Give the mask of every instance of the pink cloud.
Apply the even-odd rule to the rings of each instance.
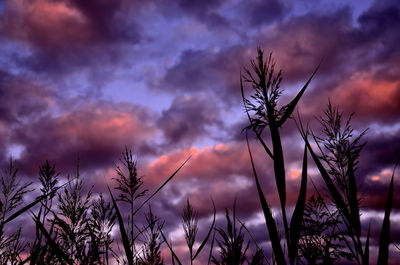
[[[346,80],[336,88],[333,92],[332,98],[336,101],[343,105],[346,109],[355,111],[360,115],[374,115],[372,116],[378,115],[387,116],[389,119],[394,113],[398,113],[400,109],[398,102],[400,102],[400,80],[391,80],[374,77],[369,74],[361,73],[356,73],[348,80]]]
[[[14,0],[7,2],[5,10],[5,17],[1,25],[1,30],[7,35],[15,39],[30,43],[41,49],[70,46],[73,47],[80,44],[84,44],[90,41],[94,36],[87,19],[80,11],[65,2],[59,1],[35,0],[36,1]]]
[[[26,147],[20,158],[23,167],[30,172],[35,172],[37,168],[45,159],[49,159],[63,170],[75,167],[77,157],[80,157],[83,166],[87,168],[106,168],[119,158],[125,147],[134,147],[136,152],[144,155],[155,151],[147,144],[157,131],[148,121],[149,114],[145,109],[119,106],[105,103],[101,104],[93,104],[87,101],[86,105],[81,105],[72,111],[66,112],[59,116],[53,117],[47,115],[16,130],[13,140]]]

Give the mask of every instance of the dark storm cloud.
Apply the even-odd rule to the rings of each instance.
[[[365,12],[357,19],[360,24],[360,42],[370,41],[375,42],[379,42],[383,46],[375,48],[376,59],[380,62],[388,60],[394,57],[398,57],[400,52],[397,45],[394,45],[400,40],[400,34],[396,29],[400,24],[400,3],[397,1],[375,1],[371,8]]]
[[[43,113],[54,103],[52,100],[52,92],[46,87],[38,84],[22,77],[19,77],[0,70],[0,119],[11,127],[27,119],[32,120]]]
[[[399,52],[396,44],[400,36],[399,32],[395,30],[400,21],[399,16],[399,5],[386,0],[386,3],[378,2],[358,18],[359,25],[353,25],[352,11],[347,6],[337,10],[331,10],[318,13],[311,11],[304,15],[291,17],[266,34],[260,37],[261,42],[267,51],[273,51],[279,66],[283,68],[285,78],[291,81],[296,81],[310,74],[323,58],[322,64],[317,76],[322,75],[326,78],[335,79],[347,77],[354,71],[367,70],[378,63],[385,67],[397,56]]]
[[[396,131],[376,134],[366,139],[367,143],[364,149],[365,155],[366,164],[374,164],[381,167],[387,167],[399,163],[400,155],[400,130]],[[374,156],[376,160],[372,161],[366,159],[370,159]],[[368,168],[371,170],[373,168]]]
[[[165,139],[164,145],[178,144],[181,143],[192,144],[194,140],[201,138],[208,134],[208,127],[215,126],[221,126],[220,115],[218,105],[211,97],[205,96],[183,96],[175,99],[172,103],[170,108],[163,111],[157,123],[159,127],[163,132]]]
[[[272,52],[278,67],[283,69],[283,75],[284,79],[294,83],[307,77],[311,74],[322,59],[323,61],[321,68],[318,72],[318,76],[330,74],[331,75],[334,69],[336,75],[347,69],[347,65],[344,60],[344,56],[351,47],[349,39],[352,28],[351,21],[351,13],[349,9],[345,8],[325,14],[321,14],[309,13],[305,15],[293,17],[279,24],[273,29],[265,34],[260,36],[261,47],[265,48],[266,52]],[[329,33],[329,38],[326,37],[326,33]]]
[[[282,67],[284,80],[291,83],[306,80],[311,74],[322,58],[325,59],[317,77],[326,76],[330,71],[345,66],[345,62],[340,59],[346,55],[336,51],[347,50],[347,43],[351,19],[351,15],[349,9],[343,9],[326,16],[311,14],[306,16],[293,18],[279,24],[264,36],[261,34],[252,40],[253,48],[260,45],[265,50],[266,56],[271,51],[277,62],[277,67]],[[236,102],[240,99],[239,78],[239,71],[244,67],[249,67],[249,58],[254,57],[254,49],[248,49],[243,46],[224,47],[219,50],[187,50],[181,54],[180,59],[177,63],[168,69],[161,84],[171,91],[179,91],[194,92],[204,90],[209,90],[216,94],[219,98],[232,100]],[[328,39],[324,37],[324,32],[330,32],[332,37]]]
[[[205,0],[207,1],[197,0],[191,1],[179,0],[179,5],[182,9],[188,13],[192,13],[201,16],[210,12],[219,7],[223,2],[224,1],[215,1]]]
[[[179,6],[185,14],[191,15],[214,30],[223,27],[229,28],[236,27],[237,21],[240,21],[240,23],[250,27],[255,27],[270,24],[278,20],[282,19],[289,10],[289,7],[283,1],[277,0],[262,1],[258,0],[256,1],[250,1],[235,3],[231,3],[234,1],[180,1]],[[226,14],[217,11],[224,5],[229,6],[234,6],[236,22],[228,18],[230,14]]]
[[[371,177],[375,175],[379,175],[383,170],[392,170],[396,164],[400,163],[400,141],[399,130],[388,133],[374,133],[370,130],[365,138],[366,144],[360,157],[359,174],[366,182],[365,188],[368,194],[378,196],[382,190],[387,190],[389,176],[386,176],[386,183],[366,181],[367,177]],[[382,202],[380,199],[380,206],[382,206]],[[373,134],[370,137],[369,134]]]
[[[245,15],[249,21],[250,27],[259,26],[265,24],[269,24],[274,21],[280,19],[288,12],[288,8],[283,1],[279,0],[270,0],[266,1],[258,1],[244,2],[242,3]]]
[[[158,86],[173,92],[185,91],[187,93],[193,93],[206,91],[211,93],[219,99],[225,104],[229,104],[233,101],[237,102],[240,97],[240,90],[238,86],[239,78],[239,72],[245,60],[249,58],[244,54],[246,50],[242,47],[231,47],[220,51],[206,50],[186,50],[181,54],[179,62],[167,70],[163,79]]]
[[[16,76],[0,70],[0,145],[3,151],[0,158],[0,164],[2,165],[6,164],[10,157],[7,151],[13,142],[11,139],[14,135],[14,130],[23,124],[36,121],[50,109],[54,106],[53,96],[53,92],[46,87],[40,85],[25,78]]]
[[[186,15],[193,16],[200,21],[208,26],[213,27],[228,26],[228,21],[224,17],[219,14],[215,12],[223,3],[225,1],[212,1],[206,0],[208,1],[197,0],[191,1],[179,0],[179,7],[182,11],[182,13]]]
[[[130,41],[134,43],[138,41],[140,37],[138,29],[132,18],[126,20],[125,13],[135,3],[122,0],[108,1],[82,0],[67,0],[71,5],[76,7],[90,22],[94,32],[98,34],[99,38],[108,41]]]

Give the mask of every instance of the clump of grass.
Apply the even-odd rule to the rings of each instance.
[[[123,168],[116,164],[116,170],[118,177],[113,179],[119,184],[115,189],[119,191],[118,200],[126,203],[130,206],[130,211],[128,217],[128,236],[130,248],[132,253],[135,252],[135,237],[134,232],[135,226],[134,222],[135,206],[135,202],[138,198],[143,197],[147,193],[147,189],[142,189],[143,181],[142,177],[139,177],[137,173],[137,160],[133,156],[132,151],[126,148],[121,161]]]
[[[288,104],[279,108],[278,100],[283,91],[280,85],[282,78],[282,72],[275,73],[275,64],[271,55],[265,60],[262,49],[257,49],[258,55],[256,60],[251,60],[251,70],[245,68],[245,75],[241,75],[240,84],[244,106],[250,124],[244,128],[245,131],[252,130],[269,157],[273,160],[275,180],[280,203],[286,242],[290,263],[294,264],[297,257],[297,247],[304,208],[306,195],[307,173],[306,151],[304,152],[302,180],[298,200],[289,226],[286,210],[286,188],[285,167],[282,144],[280,134],[280,129],[292,114],[297,104],[317,70],[317,68],[303,87],[293,100]],[[258,179],[249,145],[248,148],[260,202],[263,210],[272,246],[275,260],[279,264],[286,264],[285,256],[280,242],[280,238],[275,221],[270,208],[265,198]],[[272,147],[272,151],[264,140],[262,135],[265,128],[268,128],[271,139]],[[253,92],[248,99],[245,97],[243,81],[251,85]]]
[[[143,265],[160,265],[164,264],[161,254],[161,240],[160,236],[162,225],[158,225],[158,218],[150,211],[146,218],[148,225],[141,231],[133,222],[133,218],[137,212],[157,194],[179,171],[184,166],[188,159],[170,176],[146,199],[134,209],[132,204],[140,197],[145,196],[147,190],[141,188],[143,184],[142,178],[137,175],[136,164],[131,151],[126,149],[122,159],[122,166],[116,166],[118,185],[116,189],[120,191],[118,200],[129,204],[131,210],[128,217],[130,232],[130,238],[126,232],[123,218],[116,202],[110,189],[111,202],[107,202],[101,193],[96,201],[92,197],[92,188],[86,193],[83,188],[83,181],[80,175],[78,162],[77,170],[74,177],[69,176],[65,185],[57,186],[59,175],[55,170],[55,166],[46,161],[39,169],[39,178],[41,195],[23,207],[23,197],[31,191],[30,187],[31,183],[20,183],[17,177],[17,170],[12,160],[10,160],[10,166],[0,180],[0,264],[69,264],[109,264],[111,254],[114,258],[119,256],[112,247],[113,243],[111,232],[117,219],[126,255],[122,260],[117,259],[118,262]],[[29,210],[36,225],[36,236],[27,253],[28,245],[22,238],[20,228],[10,234],[5,234],[4,226]],[[136,249],[135,241],[142,235],[145,240],[143,249]],[[32,208],[39,203],[40,207],[36,213],[32,212]],[[133,233],[133,227],[138,229],[137,235]],[[55,206],[53,200],[56,195],[58,199]],[[30,254],[23,260],[22,255]],[[204,242],[199,250],[204,247]],[[62,192],[58,192],[62,188]]]
[[[359,206],[360,200],[358,193],[358,187],[355,173],[357,168],[359,155],[365,144],[361,142],[362,137],[365,133],[365,131],[355,137],[353,131],[350,125],[351,114],[343,127],[342,120],[342,113],[329,102],[325,115],[319,119],[323,129],[324,137],[317,137],[311,130],[311,133],[322,155],[317,155],[313,150],[308,140],[303,128],[299,128],[309,151],[328,189],[330,197],[340,216],[341,223],[345,226],[347,235],[344,239],[346,245],[351,255],[352,260],[359,264],[369,264],[369,244],[370,230],[366,235],[367,239],[363,247],[361,238],[362,234]],[[393,186],[394,172],[393,172],[389,189],[385,211],[384,221],[382,225],[378,255],[378,264],[388,264],[388,248],[390,240],[390,223],[389,218],[392,206]]]
[[[82,264],[87,261],[91,253],[88,252],[91,233],[89,210],[91,205],[91,198],[92,194],[91,189],[84,196],[83,191],[83,182],[80,175],[78,162],[77,170],[75,176],[71,179],[68,175],[68,182],[62,193],[58,195],[58,213],[54,215],[53,223],[54,221],[57,237],[57,242],[65,251],[68,256],[73,260]]]
[[[46,161],[39,169],[39,180],[42,186],[40,190],[44,198],[41,203],[37,216],[38,220],[40,220],[43,225],[47,224],[47,218],[52,208],[53,204],[53,200],[59,187],[57,187],[59,173],[56,173],[55,165],[51,165],[47,159]],[[36,225],[36,237],[32,245],[30,253],[30,261],[32,264],[39,263],[45,263],[45,258],[48,251],[46,244],[42,244],[42,240],[46,241],[42,232],[40,228]]]
[[[32,182],[22,183],[18,180],[17,173],[18,171],[12,159],[10,159],[9,168],[1,175],[0,182],[0,264],[15,264],[22,261],[21,254],[26,248],[26,244],[22,242],[21,237],[21,228],[20,228],[8,235],[5,232],[5,224],[20,215],[19,211],[15,212],[16,209],[23,204],[23,197],[32,190],[30,188]]]
[[[226,220],[227,224],[226,231],[220,227],[216,229],[218,233],[221,238],[219,241],[217,238],[217,243],[220,250],[219,251],[220,256],[218,260],[214,255],[212,258],[212,262],[217,265],[243,265],[247,263],[249,265],[264,265],[264,258],[261,249],[257,249],[256,253],[252,257],[251,261],[248,261],[247,254],[250,244],[249,240],[246,244],[244,238],[243,229],[247,229],[242,222],[239,228],[237,228],[236,217],[236,211],[234,205],[232,221],[227,208],[226,211]]]
[[[116,166],[118,177],[115,179],[119,185],[115,188],[120,191],[118,200],[129,204],[130,208],[128,219],[128,233],[125,227],[124,219],[121,213],[116,200],[113,195],[109,187],[109,191],[112,201],[112,203],[118,222],[120,233],[125,254],[121,262],[131,265],[143,262],[146,256],[146,249],[141,253],[140,249],[136,249],[136,244],[135,240],[147,230],[138,231],[137,235],[134,234],[134,228],[137,227],[134,222],[134,217],[144,205],[148,203],[166,184],[170,182],[173,178],[186,163],[190,158],[186,159],[176,171],[170,176],[146,199],[140,205],[135,208],[134,204],[137,199],[146,195],[147,191],[146,189],[142,189],[143,182],[142,178],[137,175],[136,161],[133,157],[132,152],[126,148],[121,161],[123,168],[117,165]],[[166,240],[160,228],[160,232],[164,240]]]
[[[300,236],[304,238],[306,230],[302,226],[306,202],[307,178],[307,152],[310,153],[323,179],[328,190],[332,201],[338,210],[339,222],[336,227],[344,225],[347,236],[337,236],[334,241],[340,241],[348,247],[349,255],[339,252],[336,257],[350,258],[358,264],[369,264],[369,230],[364,247],[361,240],[362,233],[361,229],[359,199],[355,174],[357,168],[359,155],[365,144],[360,141],[365,131],[355,137],[350,124],[351,116],[342,127],[342,114],[329,103],[324,117],[319,119],[323,127],[324,136],[318,137],[309,129],[305,130],[299,120],[298,128],[305,143],[301,184],[298,199],[289,225],[286,212],[286,189],[285,170],[282,146],[279,129],[291,116],[294,109],[316,72],[317,68],[300,91],[291,102],[283,107],[279,107],[278,100],[283,91],[280,87],[282,79],[281,72],[275,73],[275,66],[271,55],[265,60],[262,50],[258,49],[257,59],[251,61],[251,70],[245,69],[245,75],[241,76],[240,83],[245,110],[250,124],[244,128],[245,132],[252,130],[268,156],[272,159],[274,167],[274,175],[280,203],[287,249],[287,253],[290,264],[296,264],[299,260],[299,254],[298,247]],[[252,168],[260,201],[263,211],[273,250],[274,258],[278,264],[286,264],[287,260],[283,249],[275,220],[261,188],[248,141],[247,142]],[[388,195],[381,235],[378,259],[378,264],[387,264],[390,233],[390,224],[389,217],[392,205],[393,183],[393,173]],[[311,134],[322,154],[318,156],[312,148],[308,140],[308,134]],[[263,139],[264,128],[268,128],[271,140],[272,150]],[[243,81],[251,85],[253,92],[249,97],[245,97]],[[319,205],[315,203],[310,204],[318,210]],[[325,253],[321,258],[332,256]]]
[[[341,223],[339,214],[337,210],[330,211],[327,207],[322,197],[319,194],[311,196],[306,205],[304,212],[303,223],[301,229],[301,235],[299,241],[299,259],[304,259],[306,264],[333,264],[342,258],[351,259],[350,251],[347,251],[343,242],[346,233],[340,230],[339,227]]]
[[[110,254],[115,254],[112,247],[113,240],[111,236],[111,232],[115,224],[115,220],[116,218],[114,209],[110,202],[106,203],[103,196],[100,192],[99,198],[93,202],[91,209],[91,216],[90,225],[92,233],[92,243],[94,243],[99,253],[103,253],[103,259],[101,260],[101,264],[109,264],[109,260]],[[100,260],[97,261],[100,262]]]
[[[147,227],[143,229],[145,231],[146,237],[144,244],[142,257],[139,258],[138,265],[164,265],[163,259],[161,255],[161,245],[162,243],[161,238],[161,234],[160,232],[163,226],[162,224],[159,224],[159,219],[153,213],[149,205],[149,210],[146,216]]]
[[[215,205],[213,201],[212,202],[214,208],[213,219],[212,223],[205,238],[197,249],[193,255],[193,247],[195,242],[198,229],[198,216],[196,212],[192,206],[189,200],[187,200],[186,204],[183,209],[182,214],[182,224],[185,235],[185,239],[188,247],[190,259],[190,264],[193,264],[193,262],[198,256],[202,251],[204,247],[207,243],[215,225],[216,215],[216,210]],[[162,236],[165,242],[171,253],[172,259],[172,263],[175,264],[175,261],[181,265],[182,263],[179,258],[173,250],[172,244],[168,242],[163,232],[160,230]],[[209,254],[208,261],[209,265],[211,260],[212,255],[212,251],[214,240],[214,235],[213,237]]]

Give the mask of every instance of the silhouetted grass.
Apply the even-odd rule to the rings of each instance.
[[[246,255],[250,245],[250,240],[246,243],[244,238],[243,229],[246,229],[245,225],[242,222],[239,228],[237,227],[236,218],[237,220],[235,206],[234,204],[233,211],[233,215],[231,220],[228,209],[226,209],[226,221],[227,225],[226,230],[219,228],[216,229],[221,239],[216,241],[219,247],[219,259],[214,256],[212,258],[212,262],[217,265],[263,265],[264,261],[262,251],[259,247],[249,262],[247,255]]]
[[[292,101],[280,108],[279,99],[283,91],[280,85],[283,73],[275,71],[275,65],[271,55],[267,59],[259,48],[256,60],[251,60],[251,69],[245,69],[245,74],[239,79],[242,97],[249,124],[245,129],[249,156],[257,191],[273,251],[272,257],[268,260],[244,223],[237,219],[235,205],[231,216],[226,209],[226,229],[215,228],[216,208],[213,201],[213,219],[205,237],[199,242],[197,236],[199,219],[197,213],[188,200],[182,212],[182,228],[184,232],[190,264],[192,265],[210,242],[208,261],[218,265],[305,264],[333,264],[347,259],[357,264],[369,264],[370,229],[363,231],[360,219],[360,200],[356,175],[359,155],[365,144],[361,141],[365,131],[356,136],[351,126],[351,116],[343,124],[341,112],[329,102],[324,115],[319,118],[323,135],[318,136],[309,128],[304,129],[300,117],[296,123],[305,145],[302,162],[302,172],[298,198],[292,215],[287,213],[285,165],[280,128],[290,119],[295,108],[319,67],[313,73]],[[163,231],[163,222],[153,214],[149,202],[171,181],[190,158],[186,160],[152,193],[142,187],[146,179],[138,174],[136,160],[131,151],[126,148],[119,163],[115,165],[117,176],[114,180],[116,185],[113,190],[108,186],[109,199],[101,194],[95,197],[91,189],[85,191],[78,164],[74,177],[68,176],[67,182],[61,185],[55,166],[46,161],[39,169],[40,195],[27,204],[23,203],[24,196],[32,191],[30,183],[20,183],[17,176],[17,170],[12,159],[8,168],[0,179],[0,264],[80,264],[109,264],[113,258],[120,264],[139,265],[164,265],[164,260],[161,254],[162,243],[170,250],[172,264],[183,264]],[[266,153],[267,159],[272,159],[274,176],[284,231],[282,239],[277,218],[273,216],[270,206],[265,198],[247,135],[251,130]],[[386,202],[385,211],[379,242],[378,264],[387,264],[389,259],[390,231],[390,215],[393,203],[394,175],[393,171]],[[307,201],[308,167],[308,154],[312,157],[330,197],[323,198],[316,187],[316,193]],[[35,238],[31,243],[22,239],[22,228],[6,231],[5,227],[23,215],[31,214],[35,229]],[[245,239],[245,230],[256,244],[256,251],[252,257],[247,254],[251,243]],[[149,210],[145,216],[146,224],[139,225],[138,213],[147,205]],[[246,98],[244,84],[250,84],[253,93]],[[315,152],[309,140],[310,135],[319,150]],[[219,250],[219,257],[213,253],[215,240]],[[263,140],[266,132],[270,135],[270,143]],[[113,228],[117,230],[119,237],[112,237]]]
[[[248,141],[247,142],[251,164],[261,205],[264,215],[273,251],[273,259],[279,264],[286,264],[287,260],[291,264],[298,264],[303,256],[310,264],[319,259],[325,264],[344,257],[352,260],[358,264],[369,264],[369,230],[364,248],[361,239],[362,233],[361,229],[359,199],[355,174],[358,162],[358,157],[365,143],[359,143],[365,131],[354,138],[350,124],[351,116],[342,127],[342,114],[329,103],[324,117],[318,119],[323,127],[323,136],[319,137],[315,136],[311,129],[304,130],[299,117],[298,127],[305,144],[301,185],[297,201],[289,227],[286,212],[286,191],[285,170],[282,146],[279,129],[291,116],[294,109],[316,72],[318,67],[294,99],[287,105],[279,107],[278,100],[283,91],[280,87],[282,79],[281,71],[275,73],[275,66],[271,55],[265,60],[262,50],[258,49],[258,55],[256,60],[251,62],[251,70],[245,69],[245,75],[241,75],[240,86],[245,110],[250,124],[245,128],[247,140],[247,131],[252,130],[269,157],[273,161],[275,181],[280,203],[285,235],[284,247],[282,248],[281,241],[276,223],[262,190]],[[299,256],[299,240],[303,243],[300,247],[304,250],[306,239],[311,239],[313,235],[307,234],[307,224],[312,224],[312,219],[304,220],[304,210],[307,206],[308,213],[312,212],[312,207],[319,208],[320,204],[314,200],[306,204],[307,168],[307,149],[316,165],[329,192],[332,201],[337,209],[339,218],[334,222],[327,222],[336,229],[343,225],[346,227],[344,236],[342,232],[336,233],[334,238],[329,239],[330,245],[325,252],[312,252],[313,258],[305,257],[305,252]],[[391,211],[393,187],[393,178],[392,176],[382,228],[379,251],[378,264],[388,264],[388,254],[390,223],[389,216]],[[309,133],[313,137],[322,155],[317,155],[312,148],[308,138]],[[264,128],[268,128],[271,140],[272,150],[263,139]],[[245,97],[243,81],[251,85],[253,93],[247,98]],[[343,245],[348,248],[348,252],[340,250]],[[335,250],[331,254],[330,247]],[[289,250],[286,254],[283,249]]]
[[[212,223],[210,227],[206,236],[193,255],[193,246],[196,241],[196,237],[198,229],[197,225],[198,223],[198,218],[197,213],[192,206],[188,199],[187,202],[183,209],[182,214],[182,227],[185,234],[185,238],[189,252],[190,260],[190,264],[193,264],[193,262],[198,256],[202,251],[204,247],[207,243],[215,225],[216,215],[216,210],[213,200],[212,203],[214,208],[213,219]],[[172,258],[172,262],[174,265],[175,261],[179,264],[182,264],[182,262],[174,251],[171,243],[169,243],[166,237],[162,231],[160,231],[165,243],[171,252]],[[212,255],[212,246],[209,254],[208,261],[209,265],[211,260]],[[214,240],[214,236],[213,236],[211,245],[213,246]]]
[[[286,211],[286,189],[285,166],[282,146],[280,134],[280,128],[291,116],[297,104],[316,72],[317,68],[303,87],[293,100],[288,104],[279,108],[278,100],[283,91],[280,86],[282,79],[282,72],[275,73],[275,65],[271,54],[265,61],[262,49],[258,49],[258,55],[256,60],[251,60],[251,70],[245,69],[245,75],[241,76],[241,80],[240,84],[244,106],[250,123],[245,129],[246,131],[251,129],[255,134],[270,158],[273,160],[275,181],[279,197],[287,247],[290,263],[294,264],[298,252],[297,247],[299,236],[299,224],[302,220],[306,190],[307,176],[306,167],[307,163],[303,163],[302,185],[301,190],[294,214],[292,218],[291,226],[289,228]],[[276,224],[259,182],[251,153],[249,143],[248,145],[249,153],[259,196],[261,205],[263,210],[275,258],[278,264],[286,264],[285,258]],[[272,151],[265,142],[262,137],[265,128],[269,128],[272,146]],[[253,92],[248,99],[245,97],[243,84],[243,80],[251,85]],[[306,151],[303,159],[306,160]]]

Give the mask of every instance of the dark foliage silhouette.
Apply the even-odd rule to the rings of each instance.
[[[142,230],[146,231],[146,237],[143,252],[143,256],[139,260],[138,265],[164,265],[164,262],[161,256],[161,245],[162,243],[161,238],[161,234],[160,232],[162,228],[162,224],[159,224],[159,220],[153,213],[149,205],[149,210],[146,216],[147,226]]]
[[[284,90],[280,87],[282,79],[281,71],[275,72],[275,64],[271,55],[265,58],[262,50],[258,49],[257,59],[251,61],[251,69],[246,69],[240,79],[240,85],[244,107],[249,123],[245,128],[248,151],[259,200],[269,237],[264,239],[272,246],[272,256],[267,258],[265,253],[252,236],[249,228],[237,218],[235,206],[231,217],[227,209],[225,215],[226,229],[215,228],[217,212],[213,201],[213,218],[205,237],[198,241],[199,217],[188,199],[183,209],[181,222],[191,265],[198,262],[200,253],[208,249],[208,264],[224,265],[299,264],[332,264],[346,262],[363,265],[369,264],[370,229],[364,232],[360,219],[360,194],[356,176],[360,153],[365,145],[362,138],[366,131],[356,135],[351,126],[351,115],[344,123],[342,113],[329,102],[324,115],[318,118],[323,132],[317,135],[309,128],[304,128],[300,116],[295,122],[305,145],[304,149],[300,185],[296,204],[292,214],[286,204],[287,197],[285,163],[280,129],[292,118],[294,109],[316,73],[318,67],[293,99],[286,105],[281,105],[280,98]],[[112,189],[108,186],[108,194],[93,194],[91,189],[85,191],[82,177],[79,170],[79,160],[75,175],[62,178],[53,164],[47,161],[39,168],[38,182],[40,195],[25,204],[24,200],[32,190],[30,182],[22,184],[12,158],[9,166],[0,179],[0,264],[49,264],[53,265],[110,264],[114,261],[119,264],[140,265],[165,265],[167,258],[161,254],[164,246],[170,251],[172,264],[183,264],[164,232],[164,222],[153,213],[149,203],[178,173],[190,157],[184,162],[152,192],[144,188],[144,178],[138,173],[137,162],[131,150],[126,147],[122,157],[115,167],[117,176],[112,182],[117,185]],[[280,213],[275,217],[264,195],[248,138],[248,133],[254,133],[266,156],[272,162]],[[394,188],[394,170],[386,200],[385,212],[379,240],[378,264],[388,264],[390,239],[390,214],[392,209]],[[313,159],[323,183],[307,201],[308,167],[308,155]],[[35,229],[35,238],[29,243],[23,239],[21,227],[13,228],[13,223],[22,216],[31,216]],[[254,251],[250,240],[245,238],[246,231],[256,247]],[[318,189],[326,190],[328,195],[321,196]],[[139,214],[143,214],[144,224],[139,223]],[[251,93],[247,95],[246,84],[250,86]],[[218,255],[214,246],[215,241],[218,248]],[[149,210],[145,214],[146,205]]]
[[[277,102],[283,91],[280,86],[282,79],[281,71],[275,74],[275,65],[271,54],[265,61],[263,51],[258,49],[258,55],[256,61],[251,60],[251,70],[245,69],[246,74],[241,77],[240,84],[244,106],[250,124],[244,129],[245,131],[252,130],[268,155],[273,161],[275,181],[279,197],[287,247],[290,263],[294,264],[297,254],[297,246],[299,237],[300,225],[302,221],[304,207],[304,203],[306,195],[307,173],[306,150],[304,154],[302,178],[299,196],[289,228],[286,211],[286,189],[285,166],[281,139],[280,134],[280,128],[291,116],[297,104],[317,70],[317,68],[303,87],[293,100],[288,104],[280,108]],[[286,262],[277,227],[270,208],[265,198],[257,176],[249,144],[248,145],[249,153],[259,196],[260,201],[264,214],[275,258],[278,264],[286,264]],[[272,145],[272,151],[265,142],[262,135],[265,127],[269,128]],[[252,93],[249,98],[245,97],[243,81],[251,85]]]
[[[0,260],[1,264],[8,264],[6,263],[16,264],[22,261],[21,255],[27,246],[21,239],[21,228],[20,228],[8,235],[5,234],[5,224],[9,222],[10,217],[15,209],[22,205],[24,195],[31,191],[30,187],[32,183],[20,183],[17,177],[17,173],[18,171],[12,159],[10,159],[9,168],[1,175],[0,184]]]
[[[220,256],[218,260],[214,255],[212,258],[212,262],[217,265],[242,265],[246,264],[253,265],[260,265],[264,264],[261,249],[258,249],[250,261],[248,261],[247,252],[250,245],[250,240],[246,244],[243,233],[244,225],[245,224],[241,224],[239,228],[237,227],[236,216],[236,211],[234,206],[232,220],[231,220],[228,209],[226,209],[226,219],[227,225],[226,230],[221,228],[217,228],[218,233],[221,239],[216,241],[220,250],[219,252]]]
[[[340,230],[339,227],[341,223],[339,219],[340,217],[337,210],[330,211],[327,207],[322,197],[318,194],[312,196],[307,203],[304,212],[303,223],[301,229],[301,236],[299,242],[299,255],[300,261],[304,264],[333,264],[342,258],[350,258],[350,253],[346,251],[343,241],[346,233]]]

